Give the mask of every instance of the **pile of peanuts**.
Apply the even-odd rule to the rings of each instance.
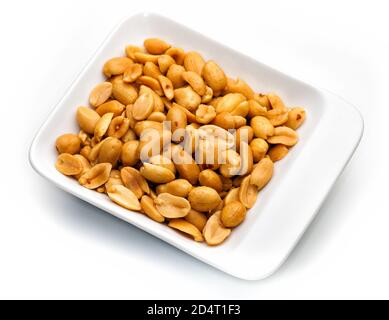
[[[205,241],[208,245],[218,245],[228,238],[232,230],[244,221],[248,209],[254,206],[258,193],[270,180],[273,174],[274,162],[281,160],[298,141],[296,130],[305,121],[306,111],[301,107],[287,108],[280,97],[273,93],[255,93],[245,80],[228,78],[221,67],[212,60],[207,61],[196,51],[187,52],[155,37],[144,40],[144,48],[130,45],[125,48],[126,56],[112,58],[104,64],[103,71],[106,81],[96,85],[90,94],[88,107],[82,106],[77,109],[76,118],[81,130],[78,134],[67,133],[57,138],[56,147],[59,154],[56,164],[57,170],[67,176],[74,177],[83,187],[107,194],[112,201],[127,209],[140,212],[159,223],[164,223],[199,242]]]

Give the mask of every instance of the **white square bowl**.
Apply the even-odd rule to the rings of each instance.
[[[168,19],[154,14],[145,13],[132,16],[119,24],[101,46],[58,104],[40,129],[33,141],[30,150],[30,162],[36,171],[62,189],[117,217],[130,223],[199,259],[223,271],[240,278],[250,280],[262,279],[273,273],[286,259],[314,217],[329,191],[354,152],[360,140],[363,130],[363,121],[358,111],[340,98],[290,77],[238,52]],[[275,174],[270,183],[260,192],[257,203],[249,212],[246,219],[221,246],[209,247],[186,238],[164,225],[155,222],[141,214],[124,209],[110,201],[107,196],[84,188],[75,180],[64,176],[57,171],[54,166],[56,160],[55,139],[61,134],[78,130],[75,118],[76,106],[87,104],[89,92],[95,84],[104,80],[101,70],[105,61],[112,57],[122,55],[126,44],[141,44],[146,37],[159,37],[186,50],[195,50],[200,52],[208,59],[215,59],[230,76],[239,76],[246,80],[255,90],[263,92],[278,92],[288,106],[303,106],[307,111],[307,120],[299,130],[300,141],[283,160],[275,164]]]

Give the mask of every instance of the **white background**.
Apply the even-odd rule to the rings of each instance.
[[[388,119],[389,23],[387,1],[198,1],[71,1],[14,1],[1,1],[0,8],[0,102],[1,145],[0,150],[0,298],[64,298],[189,299],[356,298],[389,298],[389,256]],[[124,17],[141,11],[151,11],[165,15],[274,67],[305,81],[337,93],[358,107],[365,118],[365,133],[360,146],[309,229],[288,260],[276,274],[263,281],[249,282],[234,278],[204,264],[151,236],[57,189],[35,173],[28,163],[28,148],[33,136],[54,106],[111,29]]]

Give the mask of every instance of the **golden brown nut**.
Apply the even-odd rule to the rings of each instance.
[[[217,95],[226,87],[227,81],[224,71],[213,61],[211,60],[207,62],[206,62],[202,70],[202,75],[205,81],[209,87],[211,87],[215,95]]]
[[[114,115],[113,113],[105,113],[98,121],[95,127],[94,134],[94,138],[95,138],[98,143],[107,132],[111,122]]]
[[[224,90],[226,94],[227,93],[240,93],[244,95],[247,99],[253,99],[254,95],[254,92],[250,86],[243,80],[239,78],[235,80],[230,78],[227,79],[227,84]]]
[[[139,171],[134,168],[130,167],[123,167],[120,171],[120,176],[124,186],[125,186],[133,192],[139,200],[143,195],[144,193],[148,194],[150,191],[149,185],[142,175],[139,172]]]
[[[169,222],[168,226],[172,228],[176,229],[188,235],[192,236],[195,241],[199,242],[203,242],[205,240],[204,239],[199,229],[195,226],[187,221],[183,219],[174,219]]]
[[[181,197],[178,197],[168,193],[160,193],[154,201],[154,202],[160,214],[169,219],[185,217],[189,212],[191,208],[189,201]]]
[[[130,120],[122,116],[117,117],[113,118],[108,128],[107,135],[110,137],[114,137],[120,139],[126,134],[129,129],[130,125]]]
[[[176,106],[173,106],[168,112],[166,118],[167,121],[170,121],[171,130],[172,134],[172,141],[179,142],[183,141],[185,133],[184,129],[186,128],[187,124],[187,119],[186,115],[182,109]],[[177,132],[175,131],[178,130]]]
[[[130,59],[135,60],[135,58],[134,54],[137,52],[142,52],[142,48],[141,48],[137,46],[132,45],[128,45],[125,49],[126,54]]]
[[[122,143],[119,139],[110,137],[104,140],[101,145],[98,157],[98,163],[110,163],[114,166],[115,166],[120,157],[121,152],[122,148]]]
[[[192,185],[196,185],[197,183],[200,172],[200,170],[198,166],[190,154],[183,149],[182,147],[178,146],[172,146],[172,160],[174,163],[176,168],[179,173],[180,177],[189,181]]]
[[[251,172],[250,184],[257,186],[258,190],[260,190],[271,180],[273,173],[274,166],[273,161],[268,158],[263,158],[256,166],[252,173]]]
[[[246,216],[246,209],[244,205],[238,201],[232,201],[223,207],[220,217],[221,221],[222,222],[224,226],[231,228],[235,227],[242,223]]]
[[[207,221],[207,219],[206,215],[200,212],[191,209],[187,215],[183,218],[186,220],[190,223],[192,224],[202,232]]]
[[[75,154],[80,152],[81,146],[81,140],[78,135],[72,134],[65,134],[60,136],[59,136],[56,141],[56,146],[58,153],[62,154],[63,153]]]
[[[206,87],[205,83],[203,79],[200,75],[195,72],[191,71],[187,71],[182,74],[183,79],[190,85],[195,92],[201,96],[203,96],[206,92]]]
[[[135,61],[139,63],[144,64],[148,62],[152,62],[155,64],[157,64],[159,56],[160,55],[154,55],[146,53],[140,52],[135,52],[134,55]]]
[[[161,55],[158,59],[158,65],[161,73],[165,75],[167,72],[171,65],[175,64],[175,60],[170,56],[168,55]]]
[[[157,77],[162,89],[165,96],[168,100],[172,100],[174,96],[174,88],[172,83],[170,79],[162,75],[161,75]]]
[[[216,190],[212,188],[204,186],[200,186],[202,187],[197,187],[193,189],[189,194],[188,199],[193,209],[198,211],[205,212],[209,211],[215,208],[219,205],[222,200]]]
[[[103,72],[108,79],[111,76],[123,74],[126,69],[133,63],[132,59],[125,57],[116,57],[118,58],[113,58],[107,61],[104,66],[103,68]]]
[[[298,129],[302,124],[305,121],[306,115],[305,109],[298,107],[291,109],[288,114],[288,119],[286,123],[285,122],[285,126],[289,127],[294,130]]]
[[[107,191],[107,193],[109,197],[112,201],[125,208],[131,210],[136,211],[140,211],[141,207],[140,203],[138,199],[133,192],[124,186],[120,185],[112,185]]]
[[[216,112],[213,106],[202,104],[200,104],[196,111],[196,118],[197,122],[203,124],[207,124],[211,122],[216,116]]]
[[[200,185],[209,187],[214,189],[219,193],[223,192],[222,191],[222,181],[220,177],[217,173],[210,169],[206,169],[206,170],[201,171],[199,175],[199,181]]]
[[[175,179],[175,177],[174,173],[170,170],[162,166],[152,164],[148,163],[144,163],[142,167],[140,169],[140,173],[148,180],[152,182],[160,184],[169,182]]]
[[[96,107],[100,105],[108,100],[112,94],[112,83],[108,82],[103,82],[94,87],[89,97],[89,101],[92,106]]]
[[[272,144],[282,144],[289,147],[295,145],[298,141],[298,136],[296,132],[292,129],[288,127],[284,126],[279,126],[281,127],[276,127],[274,130],[274,135],[268,138],[267,141]]]
[[[107,182],[110,176],[110,172],[112,168],[112,167],[111,163],[101,163],[94,166],[79,178],[79,183],[83,186],[89,189],[95,189],[101,186]]]
[[[281,144],[277,144],[279,145],[275,145],[269,149],[268,154],[271,160],[274,162],[278,161],[284,158],[288,153],[289,149],[285,146]]]
[[[111,100],[99,106],[96,110],[97,113],[101,116],[107,113],[113,113],[115,117],[118,116],[120,116],[123,112],[125,108],[125,107],[123,104],[116,100]],[[89,132],[84,129],[84,131]]]
[[[234,201],[239,201],[239,188],[233,188],[229,190],[227,194],[223,199],[224,205],[226,205]]]
[[[215,213],[208,219],[208,220],[203,230],[203,234],[206,242],[208,243],[206,244],[213,246],[218,245],[225,241],[227,237],[231,234],[231,229],[225,228],[220,219],[220,211]]]
[[[176,64],[174,64],[169,67],[169,68],[166,75],[171,81],[175,89],[179,88],[184,86],[186,82],[185,81],[182,76],[182,75],[185,71],[184,67],[181,66]]]
[[[260,116],[255,116],[255,117],[251,119],[250,126],[253,128],[255,137],[264,139],[268,139],[270,137],[274,135],[275,130],[273,126],[267,118]]]
[[[143,68],[143,74],[144,76],[148,76],[153,78],[158,79],[158,76],[162,74],[158,66],[152,62],[146,62]]]
[[[162,96],[163,94],[163,93],[162,89],[158,80],[152,77],[148,76],[142,76],[137,79],[136,83],[146,86],[153,90],[157,95]]]
[[[55,165],[57,170],[63,174],[68,176],[77,175],[81,173],[83,169],[83,167],[81,161],[76,157],[68,153],[63,153],[58,156],[58,157]]]
[[[150,114],[152,113],[154,106],[154,99],[151,93],[145,93],[141,95],[137,98],[137,99],[133,105],[132,110],[132,116],[134,119],[138,121],[147,119]]]
[[[144,195],[144,197],[143,195],[140,202],[141,206],[141,207],[147,216],[153,220],[161,223],[165,221],[165,217],[160,214],[155,205],[153,198],[149,197],[151,196]]]
[[[134,63],[127,69],[125,71],[123,75],[123,81],[125,82],[132,83],[136,81],[142,74],[143,72],[143,68],[141,64],[135,63]]]
[[[234,116],[232,115],[228,112],[222,112],[218,114],[217,114],[213,121],[212,120],[212,124],[216,125],[226,130],[235,128],[235,125]]]
[[[246,208],[250,208],[253,207],[256,201],[257,197],[258,189],[257,191],[257,186],[253,184],[250,183],[251,175],[248,175],[243,179],[240,187],[239,188],[239,200]]]
[[[254,134],[254,133],[253,129],[249,126],[243,126],[239,128],[238,128],[235,133],[234,135],[235,139],[235,142],[236,150],[239,152],[241,144],[243,143],[247,143],[250,144],[253,138]]]
[[[112,94],[115,99],[124,105],[126,105],[134,103],[138,96],[137,90],[136,89],[133,84],[125,82],[124,81],[122,76],[113,79],[112,84]]]
[[[165,53],[165,54],[170,56],[175,60],[176,64],[181,65],[183,65],[184,60],[185,56],[185,53],[183,49],[182,48],[170,47]]]
[[[146,49],[148,53],[157,55],[162,54],[168,49],[172,46],[159,38],[149,38],[144,41],[144,46]]]
[[[264,158],[267,152],[269,147],[267,143],[264,139],[260,138],[256,138],[251,141],[250,146],[252,150],[253,154],[254,162],[257,162]]]
[[[89,134],[93,134],[94,132],[95,127],[100,118],[100,115],[95,111],[90,108],[86,107],[79,107],[77,110],[76,118],[79,125],[82,130]]]
[[[134,166],[140,159],[140,157],[138,149],[139,145],[139,141],[137,140],[133,140],[125,143],[122,148],[121,159],[123,165],[128,166]]]
[[[198,106],[199,106],[201,102],[201,98],[190,86],[186,86],[186,87],[179,88],[174,90],[174,97],[176,102],[190,111],[195,111]]]
[[[202,74],[202,71],[205,64],[205,62],[201,55],[198,52],[192,51],[186,54],[184,61],[184,66],[187,71],[192,71],[200,75]]]
[[[219,113],[226,112],[233,113],[238,107],[242,103],[246,101],[246,97],[239,93],[229,93],[222,97],[221,98],[217,103],[216,108],[216,112]],[[245,108],[248,113],[248,103]],[[235,113],[231,115],[241,115]]]
[[[158,185],[156,189],[157,194],[164,193],[169,193],[174,195],[177,196],[186,198],[187,197],[189,193],[193,188],[192,184],[189,183],[188,180],[184,179],[177,179],[167,183]]]

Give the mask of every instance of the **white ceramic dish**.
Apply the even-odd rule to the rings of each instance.
[[[363,121],[357,110],[341,99],[327,92],[315,88],[277,71],[257,61],[170,20],[154,14],[140,14],[127,19],[114,29],[72,85],[41,128],[34,139],[30,151],[30,162],[36,171],[62,189],[116,216],[169,243],[195,257],[223,271],[240,278],[253,280],[265,278],[274,272],[285,260],[312,220],[335,181],[349,160],[360,140],[363,130]],[[128,211],[111,202],[106,196],[81,187],[76,180],[65,177],[55,170],[56,153],[54,143],[57,136],[66,132],[77,132],[75,112],[77,106],[87,104],[89,90],[97,83],[103,80],[101,69],[104,62],[112,57],[122,55],[126,44],[142,44],[144,39],[152,36],[161,38],[186,50],[198,50],[208,59],[215,59],[229,75],[242,77],[254,88],[263,92],[275,91],[291,106],[304,106],[307,111],[307,120],[299,130],[300,141],[291,151],[286,158],[276,164],[274,177],[269,184],[260,194],[255,207],[251,209],[244,223],[235,230],[225,243],[217,247],[209,247],[186,238],[164,225],[156,223],[141,214]]]

